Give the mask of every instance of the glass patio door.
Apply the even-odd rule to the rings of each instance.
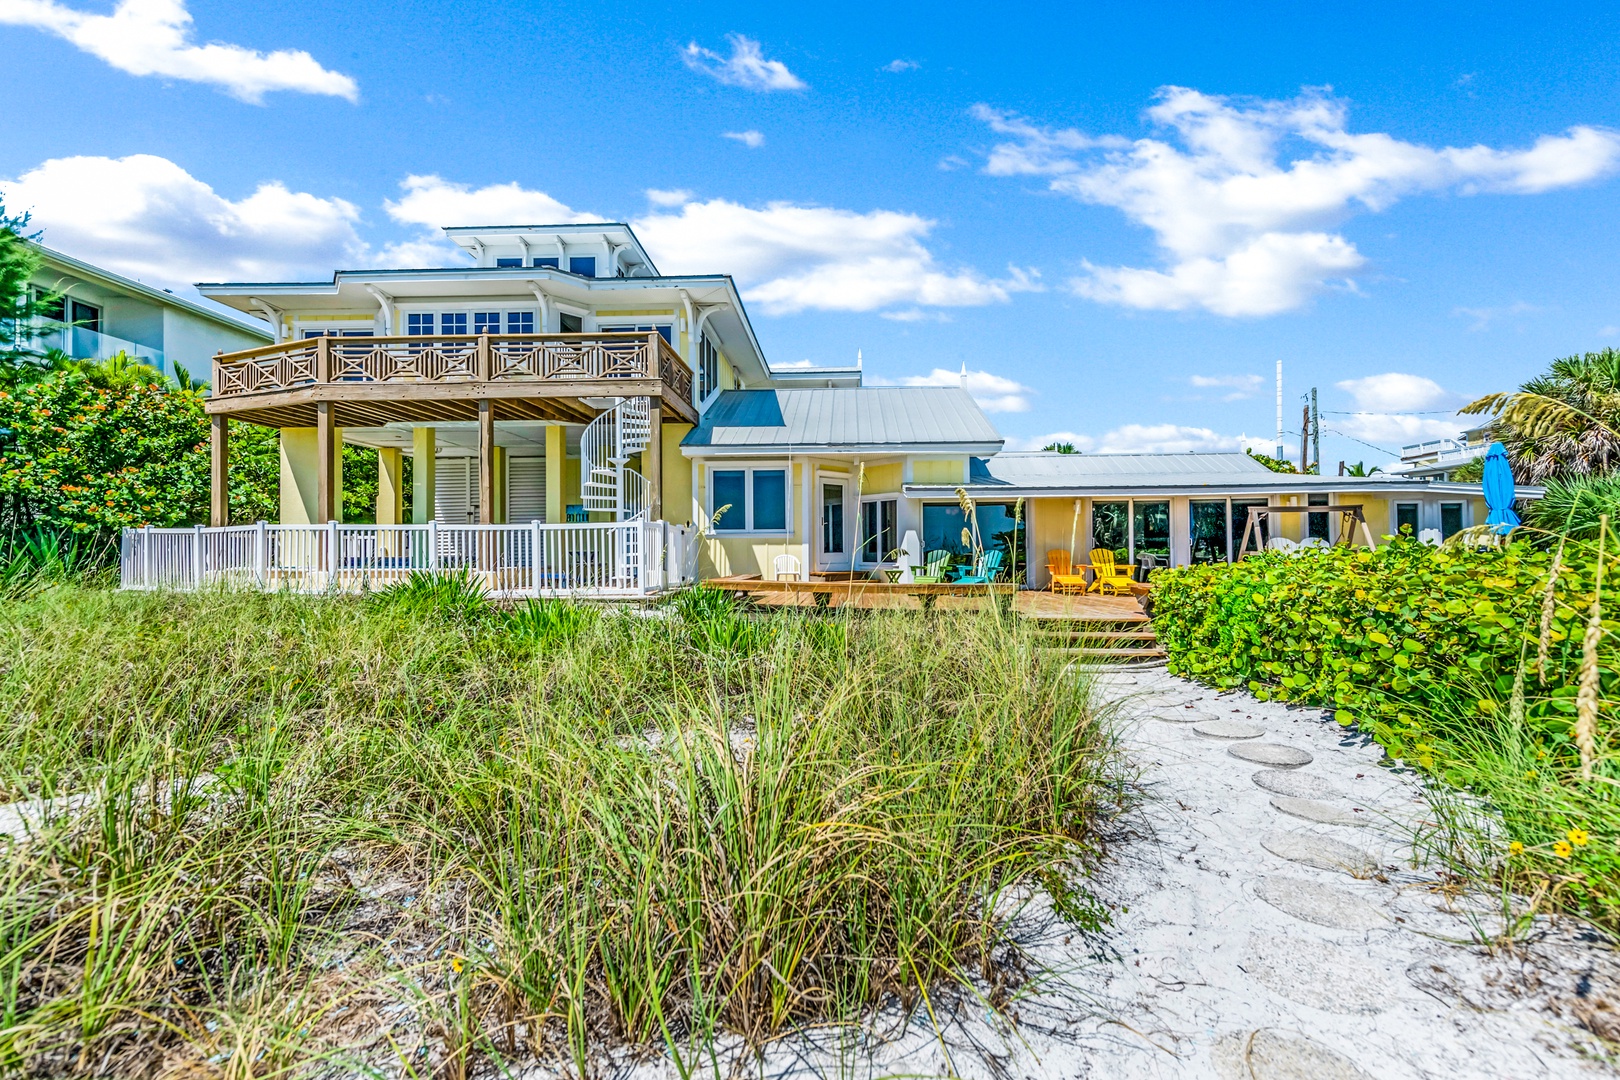
[[[819,486],[820,509],[816,559],[816,568],[822,570],[851,570],[850,544],[846,522],[847,518],[845,503],[846,484],[841,481],[823,480]]]

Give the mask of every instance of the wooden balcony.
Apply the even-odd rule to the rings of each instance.
[[[480,420],[482,402],[493,419],[586,422],[601,411],[583,399],[645,396],[658,399],[661,413],[676,422],[696,423],[690,367],[658,333],[324,337],[295,340],[214,357],[212,391],[205,407],[210,414],[276,427],[316,426],[318,413],[326,412],[337,427],[374,427],[389,423]]]

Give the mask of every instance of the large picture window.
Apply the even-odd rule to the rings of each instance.
[[[788,531],[788,489],[786,468],[776,467],[737,469],[717,469],[710,473],[710,516],[727,506],[719,521],[712,526],[714,531],[739,533],[760,532],[782,533]]]
[[[1003,550],[1005,558],[1004,567],[1022,566],[1023,525],[1016,518],[1016,506],[1012,503],[979,503],[974,506],[980,546],[985,550]],[[966,521],[961,506],[954,503],[924,504],[922,512],[924,554],[936,550],[947,550],[958,556],[968,556],[972,545],[963,542],[962,534]]]
[[[1191,558],[1194,563],[1214,563],[1227,561],[1229,553],[1229,538],[1226,500],[1191,500],[1190,505],[1191,531]]]

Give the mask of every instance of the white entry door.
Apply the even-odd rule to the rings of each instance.
[[[852,566],[852,517],[846,501],[847,481],[821,478],[817,484],[818,498],[816,567],[820,570],[850,570]]]

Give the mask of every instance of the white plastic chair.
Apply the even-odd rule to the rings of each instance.
[[[1433,528],[1428,528],[1420,531],[1417,537],[1420,543],[1438,547],[1443,543],[1443,537],[1441,531]]]
[[[1332,546],[1326,539],[1319,537],[1310,537],[1301,541],[1298,546],[1300,550],[1315,549],[1325,550]]]
[[[1288,537],[1275,536],[1266,541],[1266,550],[1279,551],[1286,553],[1294,553],[1300,545]]]
[[[775,557],[773,561],[773,576],[775,580],[800,580],[800,561],[796,555],[784,553]]]

